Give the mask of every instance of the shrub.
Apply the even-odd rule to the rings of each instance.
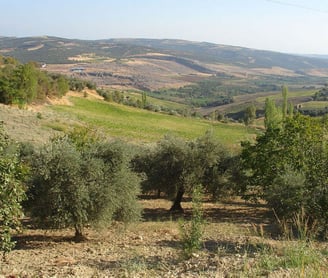
[[[192,217],[190,223],[183,221],[180,222],[180,230],[181,240],[183,255],[186,258],[191,258],[192,254],[200,249],[201,245],[201,241],[203,233],[203,229],[204,223],[202,207],[202,199],[203,195],[202,191],[202,187],[199,185],[194,188],[192,196]]]
[[[255,144],[248,143],[244,143],[241,157],[244,176],[244,198],[261,198],[267,201],[270,207],[274,209],[280,218],[285,218],[290,219],[294,213],[298,213],[304,208],[305,214],[309,216],[312,223],[317,222],[319,227],[319,232],[322,237],[326,237],[328,230],[328,204],[327,187],[328,175],[326,168],[328,158],[328,154],[326,146],[327,142],[327,135],[326,124],[320,120],[300,115],[293,117],[288,117],[277,127],[268,128],[265,133],[257,137]]]

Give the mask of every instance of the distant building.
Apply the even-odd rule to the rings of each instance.
[[[85,68],[83,67],[73,67],[75,68],[71,68],[70,71],[76,73],[80,73],[84,72]]]

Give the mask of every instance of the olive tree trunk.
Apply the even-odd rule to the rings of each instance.
[[[183,209],[181,205],[182,199],[185,192],[185,189],[182,187],[181,186],[177,192],[176,197],[171,208],[170,207],[170,211],[175,212],[183,212]]]

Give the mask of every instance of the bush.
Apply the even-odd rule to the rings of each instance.
[[[327,136],[326,123],[320,120],[300,115],[293,117],[287,117],[279,127],[267,129],[265,133],[257,137],[255,144],[247,143],[243,143],[243,150],[241,155],[243,171],[245,175],[243,185],[246,190],[244,193],[244,198],[261,198],[267,201],[270,207],[274,209],[280,218],[284,218],[289,219],[294,213],[298,213],[304,208],[305,214],[309,216],[312,223],[317,222],[319,226],[319,232],[322,237],[326,237],[328,230],[328,200],[327,189],[328,175],[326,168],[328,158],[328,154],[326,146],[327,142]]]
[[[192,217],[190,223],[183,221],[180,222],[180,228],[181,240],[183,255],[186,258],[191,258],[192,254],[199,250],[201,246],[201,241],[203,233],[203,229],[204,223],[202,207],[202,200],[203,194],[201,185],[194,187],[192,198]]]

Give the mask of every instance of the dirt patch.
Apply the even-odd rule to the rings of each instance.
[[[17,246],[8,256],[6,263],[0,262],[0,277],[146,277],[238,277],[248,273],[256,261],[259,251],[266,246],[272,245],[272,239],[260,239],[250,232],[250,224],[259,223],[267,225],[269,220],[266,207],[256,206],[238,201],[234,202],[216,204],[208,202],[204,204],[205,214],[208,221],[201,251],[188,260],[182,259],[181,254],[178,218],[189,219],[191,203],[184,202],[185,214],[172,215],[167,211],[171,204],[168,200],[150,198],[141,200],[144,210],[143,221],[126,227],[116,222],[106,229],[99,230],[87,229],[86,234],[89,240],[81,243],[75,243],[72,239],[74,230],[40,230],[27,226],[23,233],[16,236]],[[290,272],[286,270],[280,270],[265,277],[289,277]]]
[[[56,112],[49,108],[52,103],[67,105],[71,105],[67,97],[59,100],[49,100],[48,104],[36,105],[32,105],[22,109],[17,107],[0,104],[0,120],[3,124],[6,132],[12,139],[18,142],[28,142],[39,145],[45,142],[50,138],[57,134],[61,133],[66,128],[72,126],[81,125],[81,122],[77,119],[70,115],[57,114]]]

